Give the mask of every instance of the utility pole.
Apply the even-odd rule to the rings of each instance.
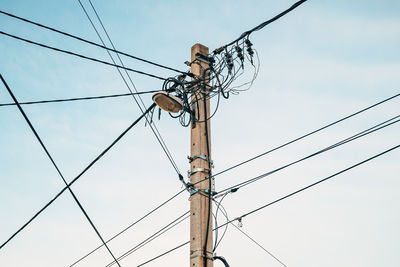
[[[202,267],[206,265],[209,267],[213,267],[213,258],[212,246],[213,242],[212,219],[212,206],[209,201],[209,181],[211,174],[211,146],[210,121],[208,120],[210,112],[210,108],[209,89],[206,83],[196,89],[201,93],[199,98],[192,97],[192,109],[198,121],[192,120],[191,131],[191,144],[190,169],[189,173],[190,177],[190,183],[194,185],[190,200],[190,267]],[[198,54],[208,56],[209,48],[200,44],[195,44],[191,49],[191,72],[198,77],[203,77],[205,71],[209,66],[207,62],[198,57]],[[206,252],[204,255],[204,246],[207,238]]]

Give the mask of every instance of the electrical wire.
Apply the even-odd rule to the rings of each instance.
[[[392,125],[396,123],[400,122],[399,115],[385,121],[351,136],[336,143],[318,151],[300,159],[291,162],[285,165],[273,170],[235,185],[222,190],[215,195],[219,195],[230,190],[234,189],[236,190],[240,188],[248,185],[275,173],[284,169],[291,166],[311,158],[335,148],[365,136]]]
[[[138,267],[140,267],[149,263],[153,261],[170,253],[190,243],[190,241],[187,241],[161,254],[160,254],[157,256],[150,259],[145,262],[142,263],[137,266]]]
[[[7,90],[9,94],[16,104],[20,112],[29,126],[38,141],[49,159],[54,167],[58,173],[63,182],[80,209],[95,232],[106,248],[119,267],[120,265],[118,261],[110,249],[105,242],[103,238],[91,219],[86,211],[80,202],[75,194],[70,187],[64,176],[45,145],[41,139],[33,125],[22,108],[11,90],[1,74],[0,73],[0,77]]]
[[[129,225],[106,241],[106,243],[107,243],[113,240],[141,221],[146,218],[153,213],[162,207],[166,204],[185,191],[187,190],[185,189],[182,190],[175,194],[173,196],[166,200],[155,208],[153,209],[137,220]],[[100,245],[86,254],[82,257],[80,258],[72,264],[69,266],[71,267],[75,265],[83,260],[89,256],[102,247],[104,246],[102,245]]]
[[[296,8],[308,0],[300,0],[294,4],[286,10],[280,13],[274,17],[268,20],[249,30],[241,34],[238,38],[227,44],[216,50],[214,50],[214,55],[219,50],[223,51],[222,50],[244,38],[248,38],[250,34],[256,31],[260,30],[269,24],[277,20],[283,16],[294,10]]]
[[[105,149],[86,167],[70,182],[68,184],[69,188],[71,186],[99,160],[122,138],[126,133],[142,119],[145,115],[143,114],[137,119],[126,129]],[[55,195],[52,199],[37,212],[24,224],[13,234],[0,246],[0,250],[9,242],[16,236],[27,226],[34,220],[46,209],[59,197],[68,189],[68,187],[64,187],[60,192]],[[152,109],[155,107],[155,103],[146,110],[145,114],[146,114]]]
[[[92,61],[119,68],[129,71],[144,75],[161,80],[165,80],[165,78],[148,73],[130,68],[119,65],[114,64],[94,58],[83,55],[73,52],[66,50],[65,50],[50,46],[37,42],[13,35],[2,31],[0,31],[0,34],[22,41],[35,45],[45,48],[53,50],[59,52],[78,57]]]
[[[331,175],[311,184],[291,193],[271,202],[244,214],[226,223],[230,223],[241,218],[243,218],[250,215],[255,213],[263,209],[279,202],[290,197],[317,185],[330,179],[338,175],[348,171],[352,169],[368,162],[381,156],[394,150],[399,148],[400,144],[399,144],[371,157],[357,163],[353,165]],[[224,224],[219,226],[220,228],[226,225]]]
[[[283,266],[287,267],[288,266],[284,263],[273,254],[269,251],[263,246],[258,242],[250,236],[240,228],[231,222],[231,226],[232,225],[239,231],[264,251],[270,256],[280,263]]]
[[[225,233],[228,226],[230,224],[236,228],[239,231],[254,243],[270,256],[273,258],[282,265],[286,267],[288,266],[282,262],[282,261],[269,251],[263,246],[253,238],[245,232],[239,227],[237,226],[232,222],[231,222],[228,224],[226,224]],[[222,205],[221,202],[222,202],[222,198],[221,201],[218,203],[219,205],[222,209],[221,211],[224,216],[227,220],[229,222],[229,218],[225,209]],[[218,227],[216,227],[215,231],[219,230],[218,229]],[[221,237],[221,240],[217,243],[219,244],[223,237]],[[218,201],[213,200],[216,202]],[[227,195],[226,193],[225,197]]]
[[[223,224],[218,226],[219,229],[239,219],[253,214],[263,209],[279,202],[285,199],[297,194],[332,178],[338,175],[348,171],[352,169],[368,162],[394,150],[399,148],[400,144],[373,156],[367,159],[357,163],[351,166],[333,174],[327,177],[309,185],[291,193],[287,195],[253,210],[242,215]],[[168,254],[179,248],[184,246],[190,243],[190,241],[181,244],[155,257],[137,266],[138,267],[142,266],[151,262],[152,261]]]
[[[209,121],[206,120],[204,123],[205,127],[206,148],[207,152],[207,159],[209,171],[208,172],[208,203],[207,222],[205,240],[203,252],[204,254],[204,267],[207,267],[208,258],[207,255],[207,245],[209,236],[209,232],[211,216],[211,211],[212,205],[211,198],[212,184],[211,180],[212,175],[211,170],[210,147],[209,140],[209,134],[208,125]],[[204,115],[206,119],[208,114],[207,109],[207,96],[205,92],[203,98],[204,111]]]
[[[189,211],[188,211],[183,214],[169,223],[147,238],[129,250],[118,257],[118,261],[120,261],[125,258],[152,241],[164,234],[168,231],[176,226],[190,217],[189,213],[191,212]],[[112,262],[106,265],[106,267],[110,267],[116,263],[115,261]]]
[[[340,119],[326,125],[322,127],[312,131],[306,134],[296,138],[288,142],[262,153],[242,162],[241,162],[223,170],[213,175],[215,177],[226,172],[236,168],[252,161],[270,153],[278,150],[287,146],[303,139],[321,131],[339,123],[355,116],[364,112],[380,105],[396,98],[400,96],[400,93],[399,93],[376,103],[360,110],[344,117]]]
[[[169,150],[155,124],[152,123],[151,117],[145,116],[146,121],[149,125],[152,131],[167,157],[170,162],[178,175],[179,179],[183,181],[183,177],[177,166],[177,165],[172,156]],[[91,1],[89,2],[98,20],[110,43],[115,50],[116,49],[107,31],[104,26],[104,25],[95,8]],[[101,36],[85,8],[80,0],[78,0],[81,7],[92,26],[99,38],[102,44],[105,46],[105,44]],[[144,108],[140,105],[138,101],[134,95],[132,95],[134,100],[142,112],[143,113],[146,108],[146,106],[143,101],[139,95],[138,97],[142,104]],[[124,82],[131,94],[133,93],[130,87],[125,78],[118,67],[117,70]],[[125,72],[133,87],[136,92],[138,92],[128,72],[125,69]],[[107,49],[107,52],[111,59],[115,65],[115,60]],[[122,66],[124,66],[124,64],[118,53],[116,54]]]
[[[63,102],[65,102],[79,101],[86,100],[100,99],[111,98],[116,98],[121,97],[130,96],[133,94],[129,93],[124,93],[126,94],[118,94],[106,95],[96,96],[82,97],[70,98],[60,99],[44,100],[34,101],[22,102],[18,103],[21,105],[40,104],[54,103]],[[143,92],[133,93],[135,95],[142,94],[155,93],[159,91],[160,90],[154,90],[152,91],[147,91]],[[10,106],[17,105],[14,103],[0,103],[0,107],[3,106]]]
[[[127,53],[116,50],[97,43],[90,41],[78,36],[70,34],[42,24],[18,16],[7,12],[3,11],[0,10],[0,14],[1,13],[8,16],[40,27],[60,34],[64,35],[83,42],[102,48],[131,58],[137,60],[156,66],[162,68],[177,72],[182,74],[191,75],[186,72],[181,71],[173,68],[150,61],[136,56],[131,55]]]

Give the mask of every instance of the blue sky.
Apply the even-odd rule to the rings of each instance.
[[[251,35],[251,39],[260,57],[260,73],[251,90],[222,101],[212,124],[212,154],[216,172],[400,92],[400,1],[371,1],[309,1],[282,19]],[[289,266],[398,266],[400,262],[399,195],[400,152],[396,150],[317,187],[243,219],[243,229]],[[183,62],[190,59],[190,47],[198,42],[215,49],[290,6],[294,1],[204,1],[200,3],[187,1],[93,1],[117,48],[128,53],[187,71]],[[181,184],[150,130],[142,121],[72,187],[104,237],[108,238],[181,189]],[[130,98],[25,106],[25,111],[68,180],[72,179],[141,113]],[[120,93],[126,93],[127,89],[115,69],[0,36],[1,72],[16,96],[21,101]],[[0,242],[6,239],[64,186],[16,107],[0,107]],[[0,251],[0,262],[6,266],[67,266],[99,244],[99,240],[69,195],[65,194]],[[224,205],[231,219],[398,144],[400,129],[397,124],[281,172],[226,197]],[[396,99],[298,143],[218,177],[215,186],[220,189],[276,168],[399,114],[400,100]],[[77,1],[5,1],[0,4],[2,10],[99,42]],[[190,208],[188,195],[182,194],[168,205],[109,245],[118,256]],[[0,15],[0,30],[6,32],[108,61],[108,55],[102,50]],[[233,266],[282,266],[231,226],[217,250]],[[183,174],[189,167],[186,157],[189,153],[189,128],[184,128],[166,114],[156,123]],[[121,262],[123,266],[134,266],[189,239],[189,221],[185,222]],[[189,247],[184,247],[148,266],[188,265]],[[161,81],[131,74],[138,91],[161,89]],[[176,74],[125,58],[124,65],[166,77]],[[105,266],[111,259],[104,248],[77,266]],[[3,86],[0,92],[0,103],[12,101]],[[149,95],[143,98],[146,104],[152,103]]]

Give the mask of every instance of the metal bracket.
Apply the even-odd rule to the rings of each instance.
[[[192,190],[190,193],[190,197],[191,196],[199,192],[199,189],[194,189],[196,190]]]
[[[207,174],[209,170],[205,168],[194,168],[196,169],[191,169],[193,170],[188,171],[188,176],[189,178],[194,174],[198,172],[207,172]]]
[[[205,155],[195,155],[191,157],[189,156],[187,157],[189,161],[189,163],[190,163],[197,159],[202,159],[206,161],[208,161]],[[211,169],[212,168],[214,168],[214,165],[213,160],[210,160]]]
[[[207,159],[205,155],[195,155],[191,157],[189,156],[188,155],[189,163],[190,163],[195,160],[200,158],[201,159],[205,160],[206,162],[207,160]]]

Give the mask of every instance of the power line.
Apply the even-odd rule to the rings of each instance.
[[[214,53],[218,53],[218,51],[222,51],[223,50],[227,47],[235,43],[244,38],[249,37],[249,35],[255,31],[261,30],[263,28],[267,25],[277,20],[288,13],[292,11],[296,8],[308,0],[301,0],[292,5],[291,7],[272,18],[264,22],[250,30],[247,31],[241,34],[238,38],[227,44],[218,49],[214,50]]]
[[[190,211],[188,211],[183,214],[169,223],[141,242],[134,247],[129,250],[121,255],[118,259],[120,261],[130,255],[134,252],[141,248],[152,241],[164,234],[168,231],[176,226],[180,223],[189,218],[190,216]],[[112,262],[106,265],[106,267],[109,267],[116,263],[115,261]]]
[[[151,117],[150,120],[147,115],[145,118],[157,140],[161,146],[168,159],[172,165],[181,180],[184,179],[178,168],[169,150],[162,137],[155,124],[153,125]],[[101,36],[82,3],[80,0],[78,0],[81,7],[89,21],[99,38],[102,44],[105,46],[105,44]],[[95,14],[101,25],[110,43],[114,49],[116,49],[101,20],[93,4],[89,1]],[[139,95],[138,97],[142,104],[144,108],[143,109],[134,95],[132,95],[134,100],[142,112],[143,113],[146,106],[143,101]],[[130,87],[125,78],[118,67],[117,70],[124,82],[130,92],[133,93]],[[138,92],[129,74],[125,68],[125,72],[133,87],[136,92]],[[117,52],[117,56],[122,66],[124,67],[124,63]],[[115,65],[115,61],[108,49],[107,52],[111,59]]]
[[[120,68],[140,74],[144,75],[161,80],[166,80],[165,78],[151,74],[141,71],[126,67],[120,65],[114,64],[94,58],[86,56],[73,52],[66,50],[65,50],[50,46],[30,40],[20,37],[1,31],[0,30],[0,34],[2,34],[12,38],[26,42],[35,45],[45,48],[50,49],[55,51],[82,58],[96,62],[115,67]]]
[[[74,193],[65,179],[58,166],[55,162],[53,158],[43,142],[32,124],[26,114],[22,108],[6,82],[0,73],[0,77],[8,92],[16,104],[19,110],[35,136],[56,170],[66,186],[66,187],[75,201],[93,229],[104,245],[113,259],[117,262],[118,266],[121,266],[110,249],[105,242],[103,238],[91,219]]]
[[[219,229],[239,219],[255,213],[267,207],[277,203],[283,200],[299,193],[336,176],[352,169],[374,159],[379,157],[400,147],[399,145],[393,147],[367,159],[351,166],[336,173],[309,185],[278,199],[244,214],[223,224],[218,226]],[[190,243],[190,241],[181,244],[155,257],[137,266],[138,267],[142,266],[149,263],[154,260],[166,255],[181,247],[182,247]]]
[[[68,98],[62,99],[44,100],[34,101],[22,102],[18,103],[21,105],[40,104],[54,103],[63,102],[65,102],[79,101],[86,100],[100,99],[111,98],[116,98],[121,97],[130,96],[133,94],[129,93],[124,93],[126,94],[116,94],[108,95],[94,96],[84,97]],[[155,90],[151,91],[147,91],[135,93],[132,93],[135,95],[153,93],[160,91],[158,90]],[[17,105],[14,103],[0,103],[0,107],[3,106],[10,106]]]
[[[373,156],[367,159],[357,163],[336,173],[329,176],[309,185],[302,188],[276,200],[262,206],[244,214],[232,220],[231,220],[224,224],[218,227],[222,227],[228,223],[230,223],[234,221],[252,214],[272,205],[277,203],[285,199],[297,194],[310,188],[321,183],[330,179],[336,176],[352,169],[366,163],[387,153],[399,148],[400,144],[393,147]]]
[[[270,153],[285,147],[296,142],[314,134],[319,132],[332,126],[348,119],[364,112],[375,107],[394,99],[400,96],[400,93],[397,94],[392,96],[374,104],[360,110],[344,117],[340,119],[326,125],[311,132],[301,136],[281,145],[262,153],[249,159],[232,166],[217,173],[212,176],[214,177],[221,174],[231,170],[259,158]]]
[[[105,242],[107,243],[111,241],[122,234],[135,225],[153,213],[166,204],[185,191],[187,190],[185,189],[183,189],[156,207],[134,222],[129,225],[109,239]],[[76,261],[72,264],[69,266],[71,267],[75,265],[92,254],[103,246],[104,245],[100,245]]]
[[[68,182],[68,186],[71,186],[85,173],[100,159],[123,137],[126,133],[142,119],[145,115],[146,114],[155,107],[154,103],[146,110],[145,114],[143,114],[137,119],[126,129],[105,149],[86,167],[69,183]],[[23,225],[3,243],[0,247],[0,250],[17,235],[27,226],[34,220],[46,209],[59,197],[63,194],[68,187],[64,187],[61,191],[54,196],[50,201],[37,212]]]
[[[0,10],[0,13],[19,20],[29,23],[54,32],[61,34],[92,45],[111,51],[131,58],[137,60],[156,66],[162,68],[177,72],[183,74],[191,76],[190,73],[185,72],[169,67],[150,61],[136,56],[131,55],[127,53],[116,50],[97,43],[90,41],[78,36],[70,34],[42,24],[18,16],[7,12],[3,11]]]
[[[274,255],[270,252],[258,242],[241,229],[237,226],[231,222],[231,226],[232,225],[239,231],[264,251],[270,256],[280,263],[282,265],[286,267],[288,266],[285,264]]]
[[[140,267],[149,263],[155,260],[172,252],[190,243],[190,241],[187,241],[161,254],[160,254],[157,256],[150,259],[145,262],[142,263],[137,266],[138,267]]]
[[[215,194],[218,195],[228,191],[234,189],[236,190],[266,177],[279,171],[313,157],[345,144],[377,131],[399,122],[400,122],[399,115],[385,121],[351,136],[325,148],[318,151],[300,159],[292,162],[273,170],[240,183],[222,190]]]
[[[273,258],[282,265],[286,267],[288,266],[285,264],[273,254],[269,251],[263,246],[253,238],[232,222],[229,223],[233,226],[250,240],[254,243],[270,256]],[[217,200],[213,200],[217,203],[218,203],[218,207],[221,207],[222,209],[221,211],[225,218],[229,221],[229,219],[226,211],[224,207],[221,204],[222,200],[222,198],[220,202],[215,201]],[[215,230],[217,233],[218,229],[218,228],[217,225]],[[228,225],[229,224],[225,225],[228,226]]]

